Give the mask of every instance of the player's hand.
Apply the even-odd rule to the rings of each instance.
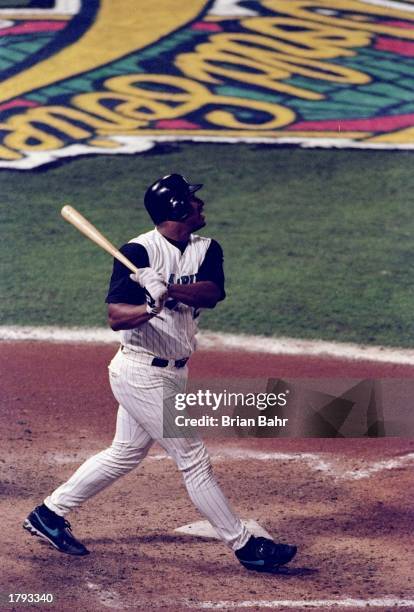
[[[158,281],[164,283],[164,280],[160,274],[150,267],[142,268],[136,273],[130,275],[131,280],[138,283],[142,288],[148,288],[148,284],[154,281]]]
[[[148,313],[155,315],[161,311],[168,296],[168,290],[166,285],[162,281],[156,280],[149,280],[146,284],[145,291],[147,306],[146,308]]]
[[[138,282],[145,290],[146,301],[147,303],[146,309],[149,314],[156,315],[161,311],[168,296],[168,289],[166,284],[160,275],[151,268],[142,268],[138,274],[131,274],[130,277],[134,282]]]
[[[145,289],[146,307],[147,313],[152,315],[156,315],[160,313],[164,306],[165,302],[167,298],[167,290],[164,285],[163,288],[158,291],[153,289],[151,294],[147,289]]]

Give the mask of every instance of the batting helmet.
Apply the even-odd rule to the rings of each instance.
[[[158,180],[147,189],[144,200],[145,206],[154,223],[157,225],[166,220],[181,221],[185,220],[190,214],[192,210],[190,203],[191,194],[195,192],[203,186],[202,184],[189,184],[185,178],[178,174],[170,174]]]

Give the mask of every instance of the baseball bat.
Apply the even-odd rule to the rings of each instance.
[[[61,210],[62,217],[71,224],[88,238],[121,262],[134,273],[139,273],[139,269],[126,257],[93,225],[74,208],[69,205],[65,205]]]

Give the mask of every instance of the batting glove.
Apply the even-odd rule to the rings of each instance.
[[[165,301],[167,297],[168,290],[164,283],[162,283],[159,281],[151,281],[145,288],[145,292],[146,300],[147,304],[146,309],[149,314],[155,315],[159,313],[164,306]]]
[[[161,311],[167,298],[168,289],[166,284],[160,275],[151,268],[147,267],[139,270],[138,274],[131,274],[130,277],[134,282],[138,282],[145,290],[145,295],[147,304],[146,309],[149,314],[156,315]]]
[[[132,274],[130,276],[131,280],[140,284],[144,288],[148,288],[148,283],[154,281],[158,281],[164,283],[164,280],[160,274],[150,267],[139,269],[138,273]]]

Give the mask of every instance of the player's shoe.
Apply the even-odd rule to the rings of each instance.
[[[252,535],[246,544],[240,549],[235,552],[236,556],[242,565],[249,570],[264,572],[268,572],[277,571],[277,568],[291,561],[297,552],[297,547],[284,544],[278,544],[267,538],[261,537],[256,537]]]
[[[67,520],[50,510],[44,505],[35,508],[26,519],[23,524],[23,528],[27,530],[32,534],[41,538],[49,543],[58,550],[68,554],[81,556],[89,554],[87,548],[72,535],[70,523]]]

